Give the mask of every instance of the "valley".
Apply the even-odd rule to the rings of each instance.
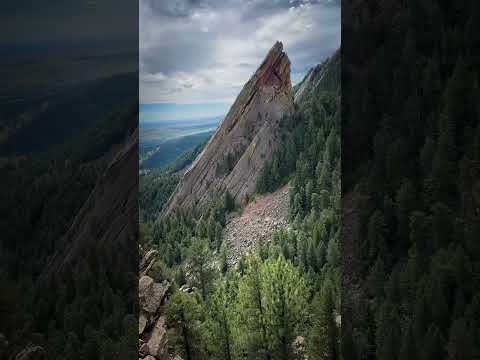
[[[217,116],[218,117],[183,120],[175,120],[149,121],[140,122],[139,131],[139,136],[140,142],[139,146],[140,154],[140,170],[153,169],[161,167],[176,159],[182,153],[209,139],[219,124],[223,117]]]
[[[166,359],[174,357],[185,359],[306,359],[335,358],[339,352],[341,275],[340,220],[340,65],[338,53],[312,69],[298,87],[292,88],[290,77],[290,61],[281,43],[277,42],[244,87],[208,143],[204,142],[163,168],[148,171],[140,177],[141,251],[139,356],[144,359]],[[154,130],[149,130],[150,137],[158,136]],[[287,306],[286,313],[279,308],[280,304]]]

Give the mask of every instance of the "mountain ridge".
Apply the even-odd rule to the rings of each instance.
[[[296,85],[294,89],[295,95],[294,94],[295,103],[301,103],[311,94],[315,92],[326,91],[330,91],[334,92],[338,91],[338,84],[340,84],[340,64],[341,58],[340,49],[337,49],[331,56],[321,63],[309,69],[307,73],[300,83]]]

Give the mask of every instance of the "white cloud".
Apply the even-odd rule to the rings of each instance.
[[[182,103],[233,102],[244,83],[248,80],[276,40],[282,41],[292,63],[294,78],[298,79],[309,68],[334,51],[340,45],[340,10],[338,6],[290,2],[285,6],[265,11],[256,10],[259,2],[243,2],[233,5],[218,7],[199,7],[180,16],[169,16],[155,11],[146,0],[141,0],[140,13],[140,99],[141,103],[158,102],[171,102]]]

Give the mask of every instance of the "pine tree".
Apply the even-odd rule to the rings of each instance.
[[[327,252],[327,261],[329,265],[334,267],[339,265],[341,260],[341,255],[338,240],[335,236],[332,236],[329,241],[328,243]]]
[[[410,234],[409,236],[411,245],[414,246],[416,253],[417,257],[419,257],[420,263],[424,263],[429,253],[431,248],[431,244],[429,244],[429,226],[426,214],[420,211],[413,211],[410,217]]]
[[[367,284],[371,294],[375,297],[379,299],[383,296],[384,288],[384,283],[386,278],[385,271],[385,267],[383,259],[380,257],[378,257],[373,267],[367,280]]]
[[[263,300],[265,320],[267,331],[267,342],[270,353],[274,359],[292,359],[293,355],[292,343],[298,334],[306,319],[307,300],[307,289],[304,281],[297,270],[293,265],[282,257],[275,259],[269,259],[263,264],[261,274],[261,280],[264,298]]]
[[[433,283],[433,290],[431,296],[431,308],[432,318],[435,323],[440,330],[446,331],[447,329],[450,316],[449,308],[446,300],[441,280],[442,279],[436,278],[431,280]]]
[[[215,282],[214,289],[212,296],[211,305],[208,314],[208,319],[207,324],[209,336],[207,347],[209,348],[210,358],[222,360],[232,360],[234,355],[233,322],[232,306],[235,296],[235,292],[232,293],[232,288],[227,280],[222,279]]]
[[[77,335],[73,332],[69,332],[67,336],[67,339],[65,347],[65,357],[68,359],[76,360],[80,360],[81,358],[81,354],[80,352],[81,348],[81,344],[79,340]]]
[[[224,199],[224,207],[227,212],[233,211],[235,208],[235,201],[234,199],[228,190],[225,192]]]
[[[452,202],[453,198],[452,194],[455,194],[455,181],[454,177],[455,169],[455,165],[453,159],[455,159],[455,147],[454,140],[455,136],[451,118],[447,118],[446,116],[440,116],[440,134],[438,139],[432,166],[432,170],[430,179],[432,190],[432,197],[429,201],[442,201],[448,204]]]
[[[459,318],[454,321],[451,327],[449,341],[447,345],[448,359],[455,360],[468,360],[472,359],[472,355],[473,344],[472,333],[471,329],[468,329],[467,324],[464,318]]]
[[[400,248],[404,249],[408,249],[409,229],[409,221],[410,213],[414,208],[415,196],[413,187],[409,180],[405,180],[398,191],[396,199],[397,214],[398,230],[399,244]]]
[[[199,288],[203,299],[206,300],[208,296],[211,283],[215,274],[213,268],[213,257],[207,240],[201,239],[195,239],[192,243],[191,247],[188,250],[188,264],[193,285]]]
[[[398,310],[395,304],[388,301],[381,305],[377,314],[376,325],[376,356],[380,359],[384,360],[397,358],[400,346],[400,331],[398,323]]]
[[[415,341],[413,334],[412,328],[409,323],[405,328],[402,340],[402,344],[400,349],[399,360],[414,360],[418,359],[417,353],[417,349]]]
[[[316,294],[312,302],[312,325],[309,334],[307,344],[307,353],[309,358],[321,360],[336,360],[339,356],[338,345],[339,341],[337,325],[335,318],[335,309],[332,290],[332,284],[328,281],[323,284],[321,291]]]
[[[190,294],[180,291],[176,291],[172,296],[169,302],[167,310],[167,324],[173,331],[169,337],[172,341],[176,352],[180,354],[185,360],[190,360],[201,359],[202,349],[199,344],[201,337],[199,322],[202,315],[200,306],[194,294]]]
[[[386,238],[386,227],[385,220],[383,214],[380,210],[376,210],[372,215],[369,220],[367,231],[367,237],[369,245],[369,254],[370,258],[374,259],[378,255],[384,258],[387,252]]]
[[[442,247],[446,247],[451,239],[453,231],[453,225],[451,219],[452,213],[448,206],[442,203],[435,203],[432,208],[433,215],[432,216],[432,231],[435,248],[438,249]]]
[[[249,358],[255,358],[268,360],[272,360],[268,347],[266,318],[264,301],[265,297],[263,291],[261,273],[261,261],[257,256],[252,255],[247,258],[247,263],[246,270],[239,285],[239,288],[236,307],[236,311],[238,318],[236,321],[238,347],[240,352],[247,354]]]
[[[426,177],[430,174],[431,169],[435,151],[435,143],[433,139],[429,137],[428,137],[425,142],[424,146],[423,146],[421,151],[420,156],[421,171],[423,172],[423,176]]]
[[[444,353],[442,343],[443,345],[443,339],[440,330],[433,323],[429,328],[425,336],[424,345],[422,353],[422,360],[436,360],[444,358]]]

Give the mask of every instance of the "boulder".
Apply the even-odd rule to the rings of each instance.
[[[165,316],[160,316],[156,322],[149,339],[148,340],[144,349],[147,350],[148,354],[153,356],[157,359],[162,360],[168,360],[167,334],[166,333],[165,322],[166,320]]]
[[[166,280],[162,283],[156,283],[153,278],[145,275],[139,279],[139,302],[141,311],[145,313],[150,315],[154,315],[157,311],[163,300],[169,288],[169,284]]]

